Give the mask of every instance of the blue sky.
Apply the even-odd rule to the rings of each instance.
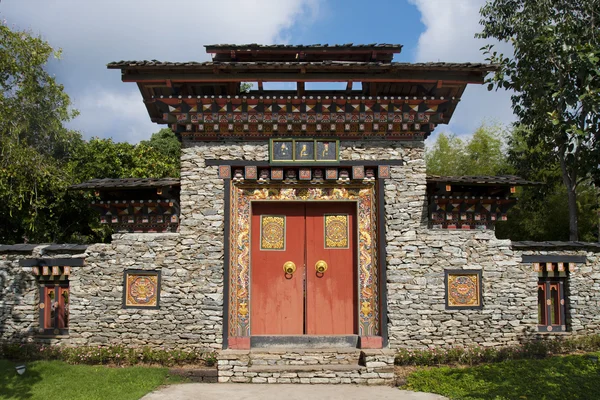
[[[108,62],[122,60],[155,59],[164,61],[209,60],[202,45],[220,43],[278,43],[301,44],[324,43],[397,43],[405,45],[402,52],[394,61],[413,62],[440,61],[457,62],[484,61],[479,48],[486,43],[472,37],[480,28],[478,11],[485,0],[382,0],[375,2],[352,0],[207,0],[85,0],[1,0],[0,16],[9,25],[38,34],[63,51],[63,59],[51,63],[50,69],[64,85],[81,115],[69,124],[86,138],[96,136],[134,143],[145,139],[162,127],[151,123],[135,83],[121,83],[119,72],[105,67]],[[484,121],[506,123],[514,121],[507,92],[488,92],[483,86],[469,86],[449,125],[440,125],[435,133],[446,131],[461,135],[469,135]]]

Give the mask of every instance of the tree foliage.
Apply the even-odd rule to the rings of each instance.
[[[24,31],[14,31],[2,24],[0,30],[0,240],[22,241],[33,237],[43,239],[48,238],[42,233],[55,229],[53,220],[61,207],[66,188],[70,183],[70,177],[63,167],[81,140],[79,133],[65,129],[63,124],[77,114],[70,109],[70,101],[63,88],[44,68],[50,58],[57,58],[60,54],[39,37],[35,37]]]
[[[483,48],[489,61],[499,66],[498,70],[489,80],[489,89],[502,88],[513,90],[512,100],[513,110],[518,117],[522,126],[526,128],[524,139],[528,146],[558,162],[568,198],[570,240],[578,240],[577,217],[577,200],[578,186],[583,182],[600,183],[600,147],[600,120],[598,112],[600,108],[600,0],[490,0],[481,10],[481,24],[484,28],[478,37],[495,39],[512,44],[514,53],[511,57],[497,53],[491,44]]]
[[[496,175],[509,173],[510,168],[503,150],[504,139],[506,135],[504,127],[498,124],[487,125],[482,124],[470,138],[462,139],[455,136],[441,133],[432,147],[428,149],[425,155],[428,174],[447,176],[478,175]]]
[[[89,207],[90,194],[67,190],[70,185],[95,178],[153,177],[179,176],[179,161],[180,143],[170,130],[164,129],[152,135],[151,139],[135,145],[94,138],[88,141],[83,141],[79,132],[69,130],[63,125],[78,114],[72,109],[69,97],[58,82],[44,69],[50,59],[59,57],[60,53],[39,37],[32,36],[29,32],[12,30],[5,25],[0,25],[0,243],[40,242],[92,242],[106,240],[108,232],[99,225],[97,216]]]
[[[561,241],[569,240],[569,218],[567,192],[560,180],[561,171],[557,160],[551,158],[539,147],[528,147],[526,139],[528,133],[520,126],[516,126],[509,132],[500,126],[481,126],[470,139],[462,139],[441,133],[434,144],[428,148],[425,156],[428,173],[443,176],[515,174],[544,184],[519,188],[517,193],[518,203],[508,211],[508,221],[496,223],[496,237],[503,239],[544,241],[550,240]],[[580,186],[577,207],[580,216],[579,237],[585,241],[598,241],[598,220],[597,216],[598,202],[594,186],[589,182],[582,182]]]

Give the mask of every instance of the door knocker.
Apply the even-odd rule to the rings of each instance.
[[[315,265],[316,274],[319,278],[323,276],[326,271],[327,271],[328,267],[327,263],[323,260],[319,260]]]
[[[286,280],[287,279],[291,279],[296,270],[296,265],[292,261],[288,261],[283,264],[283,268]]]

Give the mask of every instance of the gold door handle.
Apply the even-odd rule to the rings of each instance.
[[[294,262],[290,261],[288,261],[283,264],[283,269],[285,274],[288,275],[292,275],[294,274],[296,270],[296,266]]]
[[[318,273],[323,274],[328,268],[328,266],[326,262],[322,260],[320,260],[315,264],[315,268],[317,272]]]

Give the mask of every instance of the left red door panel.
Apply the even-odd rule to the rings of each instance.
[[[254,202],[252,207],[251,234],[251,300],[251,335],[300,335],[304,333],[304,305],[305,215],[305,206],[301,203],[284,203]],[[288,262],[295,264],[295,272],[286,274],[283,267]]]

